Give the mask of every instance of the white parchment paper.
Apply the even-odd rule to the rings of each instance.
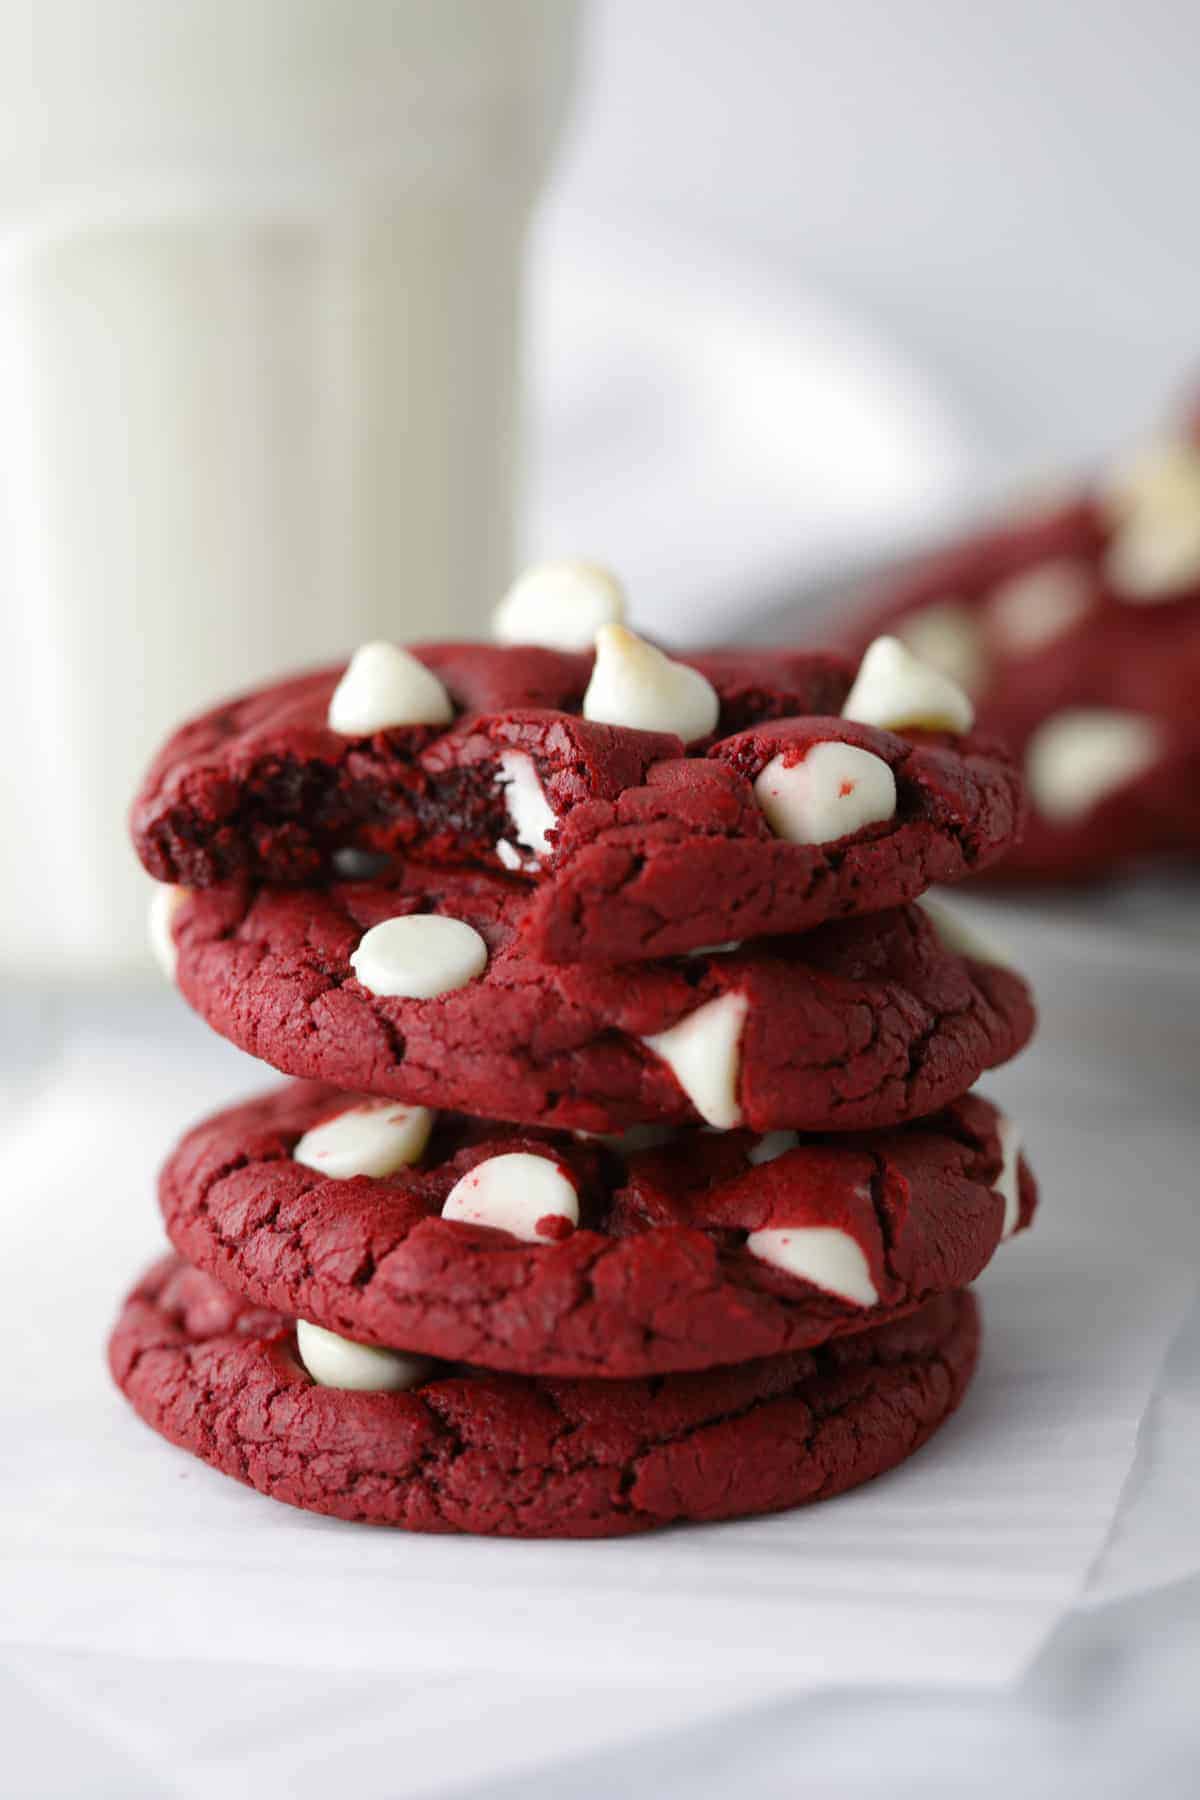
[[[108,1383],[102,1342],[120,1296],[161,1242],[151,1198],[153,1166],[185,1122],[228,1093],[245,1091],[249,1065],[217,1048],[168,1050],[136,1034],[76,1036],[48,1079],[9,1117],[3,1231],[8,1293],[0,1334],[7,1379],[0,1514],[6,1585],[0,1641],[44,1648],[414,1677],[476,1669],[555,1681],[568,1663],[576,1679],[669,1687],[709,1678],[722,1684],[931,1683],[973,1688],[1010,1682],[1077,1598],[1109,1531],[1156,1372],[1191,1289],[1189,1276],[1167,1260],[1050,1229],[1007,1247],[982,1285],[987,1331],[983,1369],[962,1412],[910,1466],[836,1503],[783,1516],[609,1544],[538,1544],[410,1537],[317,1519],[261,1498],[169,1447],[139,1423]]]

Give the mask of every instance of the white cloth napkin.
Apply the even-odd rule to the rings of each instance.
[[[987,1686],[1011,1681],[1075,1600],[1109,1530],[1152,1383],[1191,1286],[1173,1265],[1049,1233],[1008,1246],[983,1284],[987,1333],[984,1367],[963,1411],[912,1464],[857,1494],[806,1512],[619,1543],[553,1544],[418,1538],[347,1526],[283,1508],[211,1472],[146,1431],[109,1386],[101,1347],[118,1298],[160,1244],[151,1200],[153,1167],[185,1121],[247,1082],[248,1064],[201,1040],[180,1050],[136,1035],[75,1038],[50,1079],[9,1120],[3,1236],[8,1292],[0,1343],[9,1375],[0,1447],[7,1474],[0,1491],[0,1537],[7,1563],[0,1643],[391,1676],[487,1670],[531,1681],[601,1681],[654,1686],[876,1682]]]

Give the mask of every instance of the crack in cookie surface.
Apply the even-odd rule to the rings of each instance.
[[[804,930],[828,919],[903,902],[937,882],[951,882],[995,860],[1020,832],[1023,804],[1017,772],[996,745],[980,738],[911,740],[838,718],[852,670],[838,659],[809,651],[715,652],[689,659],[712,683],[722,703],[716,735],[687,747],[670,734],[608,726],[578,716],[591,658],[522,648],[430,645],[416,651],[452,694],[460,713],[448,729],[418,724],[351,738],[329,729],[325,716],[340,670],[317,671],[230,702],[183,726],[156,757],[132,812],[133,839],[146,867],[160,880],[197,888],[244,878],[313,885],[333,880],[349,855],[512,870],[540,892],[525,924],[531,946],[544,960],[604,962],[679,953],[714,939]],[[785,842],[773,836],[755,799],[754,779],[766,762],[831,741],[861,746],[894,770],[898,791],[896,816],[829,843]],[[544,845],[520,847],[509,805],[513,757],[551,823]],[[722,907],[738,928],[721,930]]]
[[[530,899],[519,883],[483,872],[410,867],[392,881],[306,890],[237,886],[188,894],[172,916],[179,985],[187,1000],[222,1034],[282,1072],[361,1092],[540,1125],[609,1132],[640,1122],[703,1123],[701,1114],[665,1059],[647,1044],[724,994],[745,997],[746,1009],[733,1079],[740,1118],[751,1129],[847,1130],[888,1126],[936,1111],[1022,1047],[1034,1026],[1030,994],[1018,975],[947,951],[922,908],[906,908],[736,950],[620,966],[550,965],[527,952],[520,932]],[[479,978],[430,1000],[380,997],[356,980],[349,960],[365,932],[384,919],[432,909],[471,924],[488,948],[488,965]]]
[[[356,1340],[531,1374],[626,1376],[704,1367],[808,1346],[855,1331],[976,1279],[1000,1243],[1005,1207],[1000,1193],[1002,1116],[986,1100],[970,1095],[930,1121],[887,1133],[806,1139],[767,1164],[752,1163],[756,1133],[686,1134],[672,1143],[636,1151],[491,1121],[441,1115],[421,1162],[383,1178],[326,1179],[291,1155],[301,1135],[353,1102],[333,1089],[298,1083],[207,1120],[187,1135],[163,1169],[159,1197],[169,1235],[181,1254],[251,1301],[299,1316]],[[579,1227],[553,1242],[521,1242],[502,1230],[442,1218],[446,1198],[466,1172],[514,1151],[544,1156],[565,1171],[578,1196]],[[746,1247],[752,1232],[787,1226],[845,1231],[859,1244],[873,1273],[879,1302],[867,1310],[762,1260]],[[1021,1166],[1018,1222],[1029,1224],[1036,1195],[1031,1174]]]
[[[128,1298],[109,1345],[113,1377],[145,1421],[169,1440],[266,1495],[340,1518],[432,1532],[478,1532],[531,1537],[624,1535],[684,1520],[713,1520],[776,1511],[830,1496],[885,1472],[914,1452],[959,1404],[976,1363],[979,1333],[977,1308],[969,1292],[948,1294],[901,1320],[816,1350],[746,1363],[722,1371],[635,1382],[537,1381],[445,1367],[410,1392],[368,1394],[317,1387],[299,1364],[289,1320],[239,1303],[208,1278],[172,1258],[152,1269]]]

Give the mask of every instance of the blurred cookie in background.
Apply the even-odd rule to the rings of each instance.
[[[1200,856],[1200,407],[1190,417],[1055,499],[1030,506],[875,586],[847,635],[858,650],[883,631],[895,635],[924,660],[950,675],[973,696],[980,728],[1002,736],[1023,763],[1032,806],[1025,841],[1007,856],[993,878],[1030,881],[1088,881],[1148,859],[1185,861]]]

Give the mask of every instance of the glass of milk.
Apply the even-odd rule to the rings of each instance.
[[[19,846],[0,885],[0,958],[27,972],[103,973],[143,962],[146,887],[126,843],[125,810],[149,751],[187,712],[274,672],[335,656],[369,637],[467,636],[480,629],[509,576],[519,441],[518,344],[524,233],[567,98],[576,17],[570,0],[91,0],[0,0],[0,649],[8,754],[0,767],[0,834]]]

